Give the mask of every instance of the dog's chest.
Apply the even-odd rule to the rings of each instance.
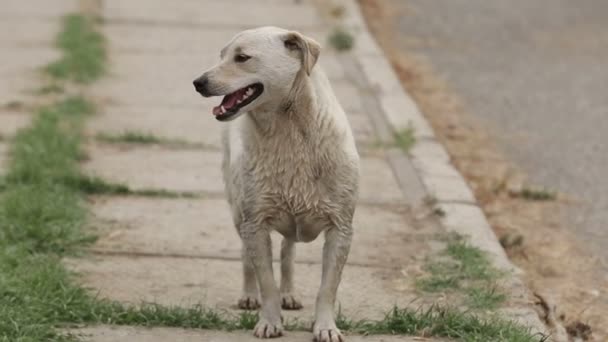
[[[340,159],[336,156],[340,154],[339,147],[334,145],[332,149],[326,149],[321,146],[310,143],[297,137],[279,137],[275,139],[268,139],[247,153],[247,162],[249,171],[247,177],[251,183],[252,189],[256,194],[271,201],[276,205],[284,207],[283,209],[294,214],[321,207],[331,199],[331,188],[339,181],[333,173],[340,168]]]

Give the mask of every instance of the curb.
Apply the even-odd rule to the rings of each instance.
[[[519,302],[529,302],[530,293],[520,277],[523,271],[511,263],[499,242],[484,213],[477,203],[474,195],[464,178],[451,162],[450,156],[438,140],[432,128],[414,101],[403,88],[390,63],[368,29],[360,8],[355,0],[341,0],[337,3],[345,7],[345,16],[341,22],[356,36],[356,43],[351,51],[358,71],[371,87],[377,101],[376,108],[381,111],[390,132],[389,136],[380,139],[391,139],[393,134],[412,127],[417,142],[405,157],[403,153],[389,153],[389,160],[398,179],[411,179],[401,184],[410,204],[418,205],[423,199],[411,178],[416,177],[426,194],[437,200],[437,206],[446,214],[438,219],[447,232],[453,232],[469,237],[472,245],[486,252],[490,257],[495,267],[513,273],[508,285],[512,288],[512,296]],[[509,315],[539,332],[548,333],[547,328],[541,321],[536,311],[528,305],[518,308],[505,310]],[[410,198],[409,194],[412,190],[418,194]]]

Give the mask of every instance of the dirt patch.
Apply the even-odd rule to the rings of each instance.
[[[413,37],[404,37],[394,34],[393,19],[399,15],[407,15],[407,8],[394,8],[387,1],[373,0],[360,0],[367,23],[389,58],[403,85],[418,104],[451,156],[455,165],[468,181],[496,233],[507,246],[507,252],[513,262],[526,271],[526,280],[531,290],[551,296],[555,300],[557,315],[566,327],[571,336],[590,341],[604,341],[608,339],[608,301],[600,296],[608,290],[608,285],[602,277],[601,266],[596,258],[585,251],[583,246],[578,245],[572,233],[564,228],[557,215],[565,206],[574,205],[561,194],[556,201],[531,201],[523,197],[510,195],[524,188],[526,176],[509,160],[502,153],[494,143],[491,132],[467,114],[466,105],[434,71],[432,66],[425,57],[414,53],[420,46],[432,44]],[[399,51],[396,46],[407,46]]]

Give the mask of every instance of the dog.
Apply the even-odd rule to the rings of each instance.
[[[195,90],[204,97],[224,96],[222,102],[211,110],[218,121],[228,122],[222,134],[223,156],[222,169],[226,193],[236,229],[242,241],[243,295],[237,303],[241,309],[260,309],[258,321],[253,332],[258,338],[271,338],[283,335],[281,309],[300,309],[302,305],[295,295],[293,278],[295,243],[314,241],[321,232],[325,233],[322,257],[322,278],[316,301],[313,337],[318,342],[345,341],[335,322],[334,306],[343,268],[348,257],[353,233],[352,222],[358,196],[359,158],[351,128],[325,74],[317,64],[321,48],[316,41],[297,32],[274,27],[261,27],[238,33],[220,52],[221,61],[194,81]],[[274,230],[282,234],[280,287],[274,282],[270,233]]]

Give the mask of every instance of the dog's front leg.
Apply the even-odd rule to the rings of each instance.
[[[261,296],[262,304],[259,320],[254,329],[254,336],[261,338],[269,338],[281,336],[283,329],[281,319],[280,294],[273,275],[271,242],[270,233],[267,229],[253,225],[244,224],[242,228],[243,240],[246,252],[253,266],[258,283]]]
[[[238,300],[238,308],[246,310],[257,310],[260,306],[258,298],[258,286],[253,265],[248,255],[244,245],[243,244],[242,252],[243,274],[243,293],[242,297]]]
[[[343,342],[344,338],[335,323],[334,308],[337,290],[341,279],[343,267],[347,259],[352,238],[352,227],[335,227],[328,230],[325,235],[325,242],[323,250],[323,264],[321,285],[316,302],[316,309],[315,322],[313,326],[313,333],[315,341],[320,342]]]
[[[281,278],[280,287],[282,308],[288,310],[298,310],[303,307],[300,301],[295,297],[294,283],[294,270],[295,248],[295,241],[285,238],[282,240],[281,251]]]

